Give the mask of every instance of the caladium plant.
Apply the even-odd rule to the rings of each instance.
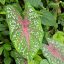
[[[47,41],[48,39],[48,45],[44,44],[43,46],[43,50],[42,50],[44,55],[48,60],[50,64],[64,64],[64,45],[63,44],[58,42],[59,41],[55,41],[53,40],[48,38]]]
[[[41,19],[39,17],[39,15],[38,15],[36,10],[27,2],[25,4],[24,20],[22,17],[16,8],[15,8],[11,5],[7,5],[5,8],[5,10],[7,14],[6,13],[7,23],[9,27],[10,37],[10,38],[14,45],[14,46],[16,49],[24,58],[31,59],[33,58],[39,49],[42,43],[43,33],[43,31],[41,25]]]

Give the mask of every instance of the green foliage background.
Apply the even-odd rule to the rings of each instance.
[[[42,43],[46,43],[47,42],[46,39],[48,38],[52,38],[57,41],[63,44],[64,44],[64,1],[62,0],[0,0],[0,64],[26,64],[24,63],[28,64],[27,61],[27,59],[22,56],[21,58],[20,55],[16,50],[13,45],[10,39],[9,29],[8,25],[6,21],[6,14],[5,9],[4,11],[5,6],[9,5],[13,5],[16,9],[17,7],[17,9],[21,14],[21,15],[25,14],[23,12],[25,8],[25,3],[23,3],[29,1],[29,2],[35,9],[39,15],[40,18],[42,22],[40,23],[42,23],[42,27],[44,31],[44,37],[42,41]],[[43,55],[42,50],[40,49],[35,56],[34,59],[30,64],[49,64],[48,62]]]

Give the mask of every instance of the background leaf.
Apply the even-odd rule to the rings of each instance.
[[[41,11],[41,16],[42,24],[48,26],[57,26],[55,17],[48,11],[44,9],[42,10]]]
[[[11,45],[6,43],[6,44],[3,45],[3,47],[4,49],[9,51],[10,49],[11,51]]]
[[[62,24],[60,25],[64,26],[64,13],[60,14],[59,13],[58,20],[58,24]]]
[[[3,47],[0,47],[0,55],[1,55],[3,51]]]
[[[11,64],[11,58],[9,57],[5,58],[4,59],[4,64]]]
[[[64,43],[64,32],[60,31],[58,31],[53,35],[53,39],[60,42],[60,43]]]
[[[43,7],[43,2],[42,4],[41,0],[23,0],[29,2],[31,5],[37,8],[40,6]]]
[[[6,26],[4,24],[0,24],[0,31],[2,31],[6,30]]]
[[[5,0],[0,0],[0,3],[4,5],[5,4]]]

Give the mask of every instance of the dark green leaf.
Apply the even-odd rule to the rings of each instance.
[[[9,57],[9,52],[8,51],[4,49],[3,54],[4,52],[4,57],[7,58]]]
[[[60,14],[59,15],[58,20],[58,24],[62,24],[60,25],[64,26],[64,13]]]
[[[4,24],[0,24],[0,31],[2,31],[6,30],[6,26],[5,28]]]
[[[3,47],[0,47],[0,55],[1,55],[3,51]]]
[[[64,8],[64,2],[60,1],[62,2],[60,2],[63,8]]]
[[[9,31],[2,31],[1,34],[4,35],[9,35]]]
[[[48,26],[57,26],[56,22],[56,18],[48,11],[43,9],[44,10],[41,10],[42,17],[41,15],[42,24]]]
[[[11,51],[11,45],[7,43],[3,45],[4,49],[9,51],[10,49]]]
[[[4,64],[11,64],[11,58],[9,57],[5,58],[4,59]]]
[[[0,17],[0,21],[3,21],[3,17]]]
[[[59,7],[59,3],[50,2],[48,5],[50,9],[51,8],[57,9]]]

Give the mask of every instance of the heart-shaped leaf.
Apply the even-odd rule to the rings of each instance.
[[[10,38],[14,45],[17,51],[21,54],[26,58],[31,57],[29,58],[33,58],[35,54],[36,54],[40,47],[42,43],[43,33],[43,31],[41,25],[41,21],[39,17],[39,16],[34,8],[27,2],[26,4],[25,2],[25,19],[22,19],[22,18],[19,12],[18,13],[18,9],[17,11],[13,6],[9,5],[5,7],[6,13],[8,14],[6,14],[8,26],[9,26],[10,36]]]

